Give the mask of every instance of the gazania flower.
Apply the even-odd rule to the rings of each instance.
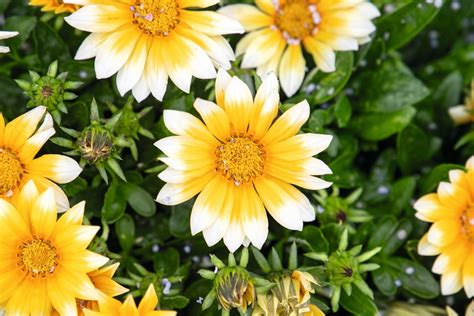
[[[370,41],[369,35],[376,29],[370,20],[381,15],[375,6],[364,0],[357,1],[349,0],[259,0],[255,2],[258,8],[247,4],[235,4],[222,8],[220,12],[239,20],[249,33],[239,43],[236,50],[237,55],[244,54],[241,66],[245,68],[257,68],[257,72],[262,75],[272,71],[278,74],[284,91],[287,96],[292,96],[300,87],[304,78],[306,64],[303,54],[302,46],[311,54],[317,66],[321,71],[328,72],[335,71],[335,51],[351,51],[358,50],[359,45]]]
[[[268,233],[268,224],[265,209],[283,226],[289,229],[301,230],[305,221],[314,221],[315,213],[310,201],[293,184],[312,191],[329,187],[330,183],[313,176],[332,173],[328,166],[313,156],[323,151],[329,146],[332,136],[315,134],[296,134],[309,117],[310,109],[308,103],[304,101],[294,106],[275,121],[279,106],[278,81],[273,74],[264,80],[254,99],[246,84],[237,77],[232,78],[222,69],[218,75],[216,85],[217,104],[199,99],[193,104],[205,123],[187,113],[168,110],[164,112],[164,120],[168,129],[176,135],[159,140],[155,145],[169,157],[160,159],[169,166],[159,176],[165,183],[156,200],[164,205],[174,205],[184,202],[200,192],[193,207],[191,217],[191,232],[196,234],[202,231],[207,243],[210,247],[222,239],[231,252],[249,240],[259,249],[265,241]]]
[[[101,294],[106,296],[113,297],[126,293],[128,290],[113,280],[112,278],[120,263],[116,263],[91,272],[87,274],[96,288]],[[85,315],[83,311],[86,308],[95,311],[99,311],[98,301],[88,301],[76,299],[78,311],[79,316]],[[59,315],[55,310],[52,316]]]
[[[76,299],[85,300],[97,300],[100,294],[96,289],[87,274],[99,268],[109,259],[86,249],[99,229],[97,226],[83,226],[84,202],[80,203],[69,210],[58,220],[57,215],[57,207],[53,190],[51,188],[40,194],[33,181],[29,181],[20,193],[16,207],[5,200],[0,198],[0,224],[2,228],[0,232],[0,264],[1,268],[0,285],[2,292],[0,296],[0,303],[5,309],[7,315],[50,315],[53,308],[62,315],[77,316]]]
[[[222,35],[243,32],[243,28],[238,22],[218,13],[210,11],[192,11],[189,7],[204,8],[217,4],[219,0],[198,0],[194,1],[184,0],[134,0],[114,1],[92,0],[69,0],[65,2],[85,5],[66,19],[69,24],[81,30],[93,33],[83,43],[74,58],[81,60],[96,57],[95,66],[97,78],[107,78],[117,73],[117,87],[122,96],[131,90],[138,101],[144,100],[150,93],[159,100],[163,99],[169,77],[179,89],[189,93],[192,76],[203,79],[215,78],[216,74],[214,65],[230,69],[230,60],[234,59],[233,51]]]
[[[14,37],[19,34],[18,32],[0,31],[0,40],[2,40]],[[0,53],[6,53],[10,52],[10,51],[9,47],[4,46],[0,46]]]
[[[75,11],[80,7],[77,5],[65,3],[63,0],[30,0],[29,5],[42,7],[41,11],[49,12],[50,11],[54,11],[55,14],[70,13],[71,13]]]
[[[434,223],[418,244],[418,252],[422,255],[430,256],[439,255],[435,261],[432,269],[433,273],[441,274],[441,291],[443,295],[449,295],[457,292],[463,288],[468,297],[474,297],[474,155],[466,163],[467,171],[457,170],[450,170],[449,175],[450,182],[441,182],[436,193],[429,194],[422,197],[415,203],[416,215],[421,220]]]
[[[474,122],[474,78],[471,83],[471,90],[470,95],[466,97],[464,104],[455,106],[449,109],[449,114],[454,122],[454,123],[459,125]]]
[[[63,155],[49,154],[36,158],[35,157],[45,143],[55,132],[52,119],[50,115],[46,113],[46,107],[39,106],[5,125],[4,118],[0,112],[0,171],[0,198],[11,199],[15,203],[17,195],[23,186],[30,180],[34,180],[36,186],[42,191],[48,188],[53,188],[60,212],[65,211],[69,206],[68,198],[59,186],[57,186],[54,182],[61,184],[71,182],[79,175],[82,170],[76,161]],[[36,127],[43,118],[45,119],[39,128]]]
[[[99,301],[99,307],[100,311],[93,311],[86,309],[84,311],[86,316],[131,316],[129,315],[138,316],[176,316],[176,311],[154,310],[158,304],[158,298],[152,284],[151,283],[140,303],[138,309],[131,294],[127,297],[124,303],[103,295]]]

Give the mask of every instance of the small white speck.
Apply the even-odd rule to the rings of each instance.
[[[406,230],[402,229],[397,232],[397,237],[399,240],[403,240],[407,237],[407,233]]]
[[[215,270],[213,271],[215,275],[219,270],[217,266],[213,269]]]
[[[416,303],[416,299],[414,298],[409,298],[408,301],[411,305],[412,304]]]
[[[389,188],[385,186],[381,186],[377,188],[377,193],[381,195],[387,195],[389,192]]]
[[[455,300],[454,301],[454,297],[452,296],[448,296],[447,298],[446,296],[446,301],[448,305],[453,305]]]
[[[402,284],[401,280],[397,279],[394,281],[394,284],[398,287],[400,287]]]
[[[316,208],[316,212],[320,214],[324,213],[325,209],[321,206],[319,204]]]
[[[405,270],[405,273],[409,275],[412,275],[415,271],[415,269],[414,268],[410,266],[409,268],[408,266]]]
[[[191,247],[189,245],[185,245],[183,248],[183,251],[188,254],[191,252]]]
[[[83,79],[87,77],[88,75],[88,73],[87,72],[82,70],[82,71],[79,72],[79,77]]]
[[[451,9],[455,11],[456,11],[460,10],[461,6],[461,3],[457,0],[453,0],[451,4]]]
[[[202,304],[204,299],[202,298],[204,297],[199,297],[196,301],[196,303],[201,304]]]
[[[166,296],[167,295],[170,293],[170,290],[172,286],[171,282],[166,278],[165,277],[162,281],[163,287],[164,285],[163,292]]]
[[[385,13],[391,13],[395,11],[395,6],[392,4],[386,4],[383,9]]]
[[[171,197],[170,196],[166,196],[163,200],[165,205],[167,205],[171,203]]]
[[[159,245],[156,244],[152,246],[152,252],[155,253],[159,252],[160,248]]]

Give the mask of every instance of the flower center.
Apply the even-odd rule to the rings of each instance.
[[[312,4],[307,0],[287,0],[284,4],[280,5],[277,4],[277,8],[275,18],[275,24],[278,29],[280,29],[288,44],[298,44],[305,37],[311,35],[316,31],[321,19],[320,15],[316,9],[316,5]]]
[[[36,237],[23,243],[19,246],[19,252],[17,256],[19,260],[18,264],[24,272],[26,271],[34,277],[39,276],[45,277],[49,272],[49,274],[53,273],[58,265],[58,255],[55,247],[51,244],[50,240],[46,240]]]
[[[133,14],[133,23],[137,25],[146,34],[153,36],[166,36],[180,23],[180,12],[178,2],[175,0],[137,0],[130,8]]]
[[[17,156],[13,153],[7,149],[0,149],[0,196],[5,195],[9,195],[13,189],[19,185],[23,175],[23,167]]]
[[[463,234],[467,237],[467,239],[473,243],[474,243],[474,207],[472,207],[465,211],[461,217],[462,226],[462,230]]]
[[[265,157],[265,152],[262,145],[257,143],[250,137],[231,137],[227,142],[217,147],[215,154],[216,156],[217,171],[219,171],[228,179],[234,182],[234,184],[238,186],[242,183],[248,182],[263,173]]]

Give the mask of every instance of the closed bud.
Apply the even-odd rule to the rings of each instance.
[[[358,273],[358,263],[356,258],[347,251],[335,251],[329,258],[327,265],[327,272],[329,279],[330,283],[336,286],[341,286],[345,284],[352,283],[356,274]]]

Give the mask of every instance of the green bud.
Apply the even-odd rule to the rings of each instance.
[[[341,286],[347,283],[352,283],[356,274],[359,273],[358,268],[358,263],[355,257],[350,254],[349,252],[338,250],[331,255],[327,264],[327,273],[331,284],[337,286]]]

